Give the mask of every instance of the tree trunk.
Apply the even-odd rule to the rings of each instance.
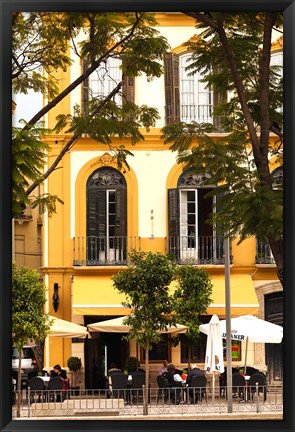
[[[148,415],[148,411],[149,389],[149,339],[146,339],[145,354],[145,393],[144,402],[143,413],[144,415]]]
[[[275,240],[272,236],[268,236],[268,242],[272,252],[274,259],[276,263],[277,270],[277,274],[283,288],[283,239],[279,240]]]
[[[189,342],[188,347],[188,374],[191,368],[191,345]]]

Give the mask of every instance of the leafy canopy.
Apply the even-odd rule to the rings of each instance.
[[[125,293],[126,301],[122,303],[126,307],[131,309],[131,314],[123,321],[132,327],[127,338],[136,340],[140,346],[145,347],[148,340],[150,345],[159,341],[161,337],[160,331],[175,323],[174,317],[171,317],[171,299],[169,293],[169,286],[175,274],[175,264],[165,256],[159,253],[132,251],[129,256],[129,263],[127,269],[119,272],[113,278],[113,282],[116,289],[121,293]]]
[[[278,242],[282,235],[283,196],[281,183],[275,182],[270,173],[270,160],[282,165],[282,138],[281,134],[283,90],[282,83],[282,68],[278,66],[270,66],[271,32],[271,25],[281,26],[282,15],[266,13],[215,13],[191,13],[196,19],[200,35],[187,43],[187,47],[192,53],[186,69],[191,75],[200,70],[204,75],[203,81],[220,97],[215,102],[213,115],[221,120],[221,130],[227,134],[218,138],[211,134],[217,130],[210,124],[186,123],[182,122],[164,127],[162,137],[172,150],[177,152],[177,160],[198,173],[210,173],[209,183],[217,187],[209,195],[219,195],[219,211],[211,215],[210,223],[217,224],[221,230],[229,229],[231,236],[239,236],[241,241],[249,236],[256,235],[263,239],[271,237]],[[272,146],[268,143],[270,129],[279,135]]]
[[[44,306],[46,302],[45,289],[44,285],[40,280],[40,274],[35,270],[28,269],[25,267],[17,268],[13,263],[12,272],[12,334],[13,342],[18,350],[19,352],[27,342],[31,338],[44,340],[50,328],[51,322],[48,317],[44,312]]]

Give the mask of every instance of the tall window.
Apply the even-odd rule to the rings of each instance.
[[[111,263],[121,263],[126,260],[127,232],[127,193],[126,182],[122,174],[118,171],[109,167],[96,170],[89,178],[87,184],[87,265],[95,265]]]
[[[106,97],[118,84],[122,79],[122,72],[120,68],[121,64],[121,60],[116,58],[108,58],[106,62],[102,62],[98,69],[92,73],[89,77],[89,93],[91,98],[98,97]],[[117,104],[122,104],[122,98],[120,94],[117,94],[114,99]]]
[[[276,68],[276,73],[278,74],[277,81],[277,82],[279,86],[279,81],[283,76],[283,51],[279,51],[271,53],[270,66],[275,66]],[[283,112],[283,106],[282,106],[277,110],[282,114]]]
[[[88,105],[90,100],[94,98],[104,98],[110,94],[110,93],[123,79],[121,67],[121,59],[109,57],[106,62],[102,62],[98,68],[86,79],[83,85],[83,98],[82,105],[84,112],[88,112]],[[134,77],[125,77],[122,90],[125,98],[130,102],[134,102]],[[122,97],[122,92],[115,94],[114,100],[118,105],[122,105],[125,101]],[[84,71],[90,66],[86,59],[83,63],[83,69]]]
[[[213,92],[211,88],[206,87],[206,83],[202,82],[203,76],[201,73],[197,72],[192,76],[185,70],[189,63],[190,52],[179,55],[171,52],[166,54],[164,60],[165,96],[165,121],[166,125],[172,124],[181,121],[189,123],[193,121],[200,123],[213,123],[217,130],[222,130],[222,118],[219,116],[213,116],[213,108],[224,102],[227,96],[225,92]]]
[[[169,228],[169,253],[175,256],[176,259],[182,262],[190,261],[202,264],[219,263],[223,262],[223,246],[222,239],[217,236],[215,227],[211,224],[208,221],[212,213],[216,211],[216,197],[206,195],[215,187],[210,184],[210,175],[200,175],[196,173],[186,172],[180,176],[177,188],[168,190],[168,206]]]
[[[201,123],[212,123],[213,95],[211,90],[206,87],[206,83],[202,82],[203,75],[197,71],[194,75],[189,75],[189,73],[185,70],[189,63],[190,54],[180,55],[180,120],[188,123],[194,121]]]

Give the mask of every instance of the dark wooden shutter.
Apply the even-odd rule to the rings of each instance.
[[[213,113],[215,109],[215,108],[227,102],[227,92],[224,90],[217,90],[213,88]],[[224,113],[219,115],[214,115],[213,118],[213,124],[216,129],[220,132],[224,131],[223,122],[225,117]],[[214,68],[215,72],[218,73],[219,71],[217,66],[216,68]]]
[[[176,187],[176,189],[168,189],[168,236],[169,254],[173,255],[178,259],[180,256],[180,251],[179,240],[180,242],[179,233],[179,191]]]
[[[179,103],[180,105],[179,86],[179,58],[177,54],[173,53],[167,53],[164,58],[164,69],[165,91],[165,124],[167,125],[175,123],[180,121],[180,110]]]
[[[126,99],[126,101],[133,103],[134,103],[135,99],[135,78],[133,77],[126,77],[128,76],[124,77],[123,92]]]
[[[89,77],[87,77],[84,81],[82,85],[82,107],[81,111],[84,113],[88,113],[89,99]],[[82,73],[85,73],[89,66],[89,62],[85,59],[83,59],[82,62]]]
[[[88,190],[87,201],[87,236],[94,236],[105,237],[106,233],[106,193],[104,190],[92,189],[91,188]]]

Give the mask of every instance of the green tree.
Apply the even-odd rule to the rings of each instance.
[[[175,264],[162,254],[149,252],[147,253],[134,251],[129,254],[129,263],[127,269],[119,272],[113,277],[113,281],[115,288],[126,296],[126,302],[121,303],[126,307],[131,309],[131,315],[127,316],[124,322],[132,327],[127,339],[134,339],[145,351],[145,406],[144,411],[146,415],[148,411],[149,367],[149,349],[162,338],[160,332],[164,330],[175,323],[174,317],[171,317],[171,299],[169,293],[169,286],[174,276],[175,270]]]
[[[18,386],[17,390],[19,395],[21,390],[21,355],[23,346],[28,343],[29,338],[44,340],[48,332],[51,323],[48,315],[44,314],[44,304],[46,303],[45,286],[40,280],[40,275],[36,270],[32,270],[25,267],[17,268],[13,263],[12,272],[12,341],[19,353]],[[20,417],[20,397],[17,398],[17,416]]]
[[[188,49],[193,51],[188,69],[192,74],[196,71],[201,71],[205,76],[204,80],[215,92],[221,96],[227,93],[227,99],[220,97],[220,102],[215,106],[213,114],[219,117],[223,131],[228,133],[219,139],[213,139],[209,132],[213,131],[212,125],[192,123],[192,124],[179,123],[163,128],[165,143],[170,145],[172,150],[178,152],[178,161],[201,173],[205,172],[211,174],[210,183],[217,186],[213,193],[223,197],[218,213],[212,216],[212,222],[229,229],[230,236],[239,236],[242,242],[246,237],[255,235],[268,241],[277,266],[278,277],[283,285],[283,256],[282,227],[283,201],[282,184],[276,181],[270,173],[270,158],[275,157],[278,162],[282,163],[282,72],[279,66],[270,66],[272,32],[274,27],[282,27],[282,15],[276,12],[254,13],[237,13],[221,12],[215,13],[193,12],[188,14],[196,19],[197,28],[201,30],[200,36],[194,43],[188,43]],[[270,146],[270,131],[276,134],[277,138],[274,145]]]
[[[190,265],[185,265],[183,266],[178,266],[176,274],[177,286],[173,296],[173,301],[174,317],[177,322],[188,327],[188,331],[185,335],[186,343],[188,347],[188,370],[190,370],[191,358],[191,348],[193,344],[195,344],[199,337],[199,326],[201,323],[199,317],[205,314],[208,307],[212,301],[211,297],[213,285],[212,284],[208,272],[204,269],[194,267]]]
[[[168,47],[167,42],[154,27],[156,23],[153,14],[136,12],[127,13],[103,12],[55,13],[45,12],[14,14],[13,29],[12,83],[14,92],[26,93],[30,89],[43,93],[48,99],[48,103],[27,122],[23,129],[14,135],[15,139],[13,144],[19,148],[21,135],[26,131],[34,129],[47,113],[87,79],[102,64],[106,64],[108,59],[120,59],[122,63],[122,79],[110,93],[104,97],[97,97],[90,100],[87,112],[82,112],[77,106],[73,115],[58,116],[55,132],[62,130],[71,136],[46,172],[33,169],[31,164],[24,182],[13,172],[13,186],[18,186],[14,191],[15,209],[25,200],[35,202],[31,194],[57,167],[66,152],[70,150],[80,136],[85,133],[97,141],[105,144],[117,156],[119,168],[125,161],[126,155],[132,154],[122,146],[112,146],[112,137],[117,136],[121,138],[128,137],[133,145],[145,138],[139,131],[140,127],[148,128],[155,125],[158,114],[154,107],[138,106],[126,99],[122,89],[134,77],[144,74],[150,79],[161,76],[163,72],[162,58]],[[60,89],[58,80],[53,73],[59,69],[66,70],[71,67],[71,60],[66,52],[71,41],[72,50],[86,66],[80,76],[74,80],[65,89]],[[56,197],[45,196],[41,202],[45,205],[48,198],[53,210]],[[84,32],[83,40],[77,45],[75,36]],[[122,95],[123,103],[119,104],[114,101],[117,94]],[[19,163],[19,152],[15,150],[13,162]],[[34,159],[30,155],[28,164]],[[43,146],[40,142],[40,151],[43,151]],[[35,139],[38,132],[33,132]],[[44,80],[43,69],[46,73]]]

